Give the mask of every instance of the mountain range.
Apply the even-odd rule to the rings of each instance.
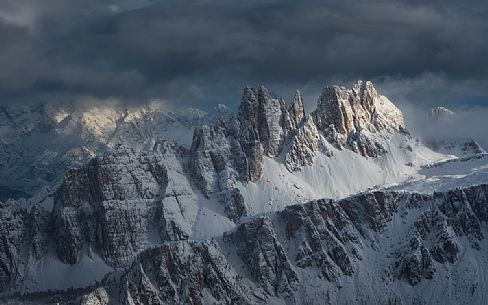
[[[223,105],[208,113],[194,109],[171,112],[156,104],[137,108],[115,105],[102,107],[46,104],[21,108],[0,108],[0,240],[0,288],[4,302],[10,304],[449,304],[482,304],[486,293],[488,197],[488,154],[472,139],[417,139],[409,133],[402,112],[369,82],[357,81],[352,87],[326,86],[321,93],[314,111],[306,114],[302,96],[298,90],[290,102],[272,95],[265,87],[245,88],[237,111],[233,114]],[[444,119],[454,114],[444,107],[432,111],[432,119]]]

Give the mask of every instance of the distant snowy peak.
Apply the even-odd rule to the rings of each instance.
[[[434,135],[429,136],[424,138],[424,144],[433,150],[447,155],[454,155],[458,157],[465,157],[480,154],[485,152],[479,143],[475,139],[468,137],[460,137],[448,134],[443,130],[452,130],[454,121],[456,118],[456,113],[448,108],[442,107],[436,107],[431,110],[429,117],[429,124],[431,125]]]
[[[454,112],[447,108],[440,106],[441,107],[436,107],[431,110],[431,117],[438,120],[441,120],[453,118],[455,116],[455,112]]]
[[[40,189],[58,183],[68,169],[81,167],[94,157],[102,154],[108,149],[121,145],[129,146],[137,150],[151,149],[159,138],[175,141],[187,147],[191,145],[193,128],[199,125],[208,124],[228,115],[227,107],[221,105],[208,113],[199,109],[191,108],[172,111],[163,103],[156,102],[143,106],[132,106],[110,103],[102,105],[63,103],[44,103],[14,107],[0,107],[0,200],[6,200],[11,197],[16,197],[33,195]]]

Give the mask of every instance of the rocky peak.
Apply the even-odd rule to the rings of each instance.
[[[256,142],[261,142],[263,153],[269,156],[276,156],[280,152],[282,144],[284,131],[283,129],[285,112],[287,114],[286,106],[284,100],[271,97],[268,91],[263,85],[256,89],[246,87],[241,102],[237,116],[240,124],[240,128],[239,133],[242,139],[247,145],[251,154],[254,156],[259,148]]]
[[[287,296],[293,293],[296,287],[298,280],[297,275],[294,271],[286,254],[286,251],[278,240],[273,223],[269,217],[265,216],[239,225],[236,230],[224,236],[224,240],[229,243],[234,245],[239,256],[245,264],[254,280],[263,288],[267,294],[277,296],[282,295]]]
[[[289,112],[295,123],[297,127],[304,121],[305,117],[305,113],[303,101],[301,94],[299,90],[297,90],[293,99],[292,105],[291,106],[289,110]]]
[[[350,89],[336,86],[329,86],[324,89],[318,101],[316,110],[309,116],[305,115],[303,99],[299,91],[297,91],[290,106],[281,98],[273,98],[265,87],[254,88],[246,87],[237,113],[226,122],[221,119],[216,126],[196,128],[193,141],[192,168],[197,183],[207,196],[225,189],[231,189],[235,180],[256,182],[261,178],[262,172],[263,155],[273,158],[283,153],[286,166],[291,171],[299,170],[303,166],[312,164],[317,152],[321,151],[328,156],[333,155],[326,141],[339,149],[348,149],[368,157],[375,157],[388,152],[388,142],[394,133],[403,131],[404,122],[402,112],[386,98],[378,93],[371,82],[358,81]],[[231,183],[221,184],[225,176]]]
[[[247,121],[251,122],[255,122],[257,119],[258,97],[257,98],[258,91],[250,87],[245,87],[238,111],[238,119],[241,123]]]
[[[370,131],[375,132],[388,128],[397,130],[404,125],[403,115],[400,110],[389,101],[386,97],[379,95],[373,84],[369,81],[357,81],[351,89],[337,86],[327,86],[323,91],[318,101],[316,111],[312,114],[319,129],[324,130],[332,124],[339,133],[346,134],[366,129]]]
[[[199,182],[197,183],[206,195],[229,187],[228,183],[224,186],[214,187],[220,185],[217,181],[221,175],[232,176],[230,181],[236,180],[234,176],[243,181],[256,181],[260,179],[262,172],[262,162],[263,154],[272,157],[279,155],[283,147],[285,135],[289,134],[294,127],[291,117],[286,107],[284,100],[271,97],[266,88],[262,86],[257,89],[245,87],[243,95],[237,114],[230,118],[226,124],[222,119],[214,127],[206,126],[200,127],[195,129],[192,148],[192,172]]]
[[[348,148],[364,156],[375,157],[386,153],[387,149],[382,142],[379,137],[375,135],[380,133],[384,135],[388,138],[394,133],[404,131],[404,121],[402,112],[392,103],[385,97],[379,94],[370,81],[365,82],[361,81],[357,81],[350,89],[344,87],[334,86],[327,86],[323,91],[317,102],[317,109],[311,114],[317,127],[327,139],[331,143],[340,149]]]

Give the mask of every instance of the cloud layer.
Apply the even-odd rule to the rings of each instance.
[[[247,1],[243,3],[220,0],[161,1],[141,0],[107,1],[83,0],[62,1],[8,0],[0,3],[0,104],[45,100],[66,100],[89,96],[100,98],[114,97],[129,102],[138,103],[153,98],[163,98],[175,104],[203,106],[219,102],[231,104],[238,101],[244,85],[264,84],[281,93],[290,95],[297,88],[317,94],[325,83],[346,83],[358,78],[374,80],[384,92],[417,105],[447,105],[455,108],[467,104],[486,105],[488,94],[488,40],[484,39],[488,31],[488,4],[484,1],[470,1],[469,6],[459,1],[338,1]]]

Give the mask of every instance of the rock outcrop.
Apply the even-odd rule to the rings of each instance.
[[[350,149],[366,157],[377,157],[387,152],[387,142],[396,133],[406,134],[402,112],[386,98],[378,93],[371,82],[358,81],[351,89],[335,86],[329,86],[324,89],[317,103],[317,108],[309,117],[305,115],[303,100],[299,92],[297,92],[289,108],[283,99],[271,97],[266,88],[262,87],[255,89],[246,86],[237,114],[226,122],[221,120],[214,126],[204,126],[195,130],[192,148],[192,172],[198,182],[201,190],[206,194],[232,188],[236,181],[258,181],[262,174],[263,155],[272,158],[284,154],[284,163],[290,171],[300,170],[303,166],[312,164],[314,158],[319,151],[330,156],[331,152],[327,146],[327,142],[340,149]]]

